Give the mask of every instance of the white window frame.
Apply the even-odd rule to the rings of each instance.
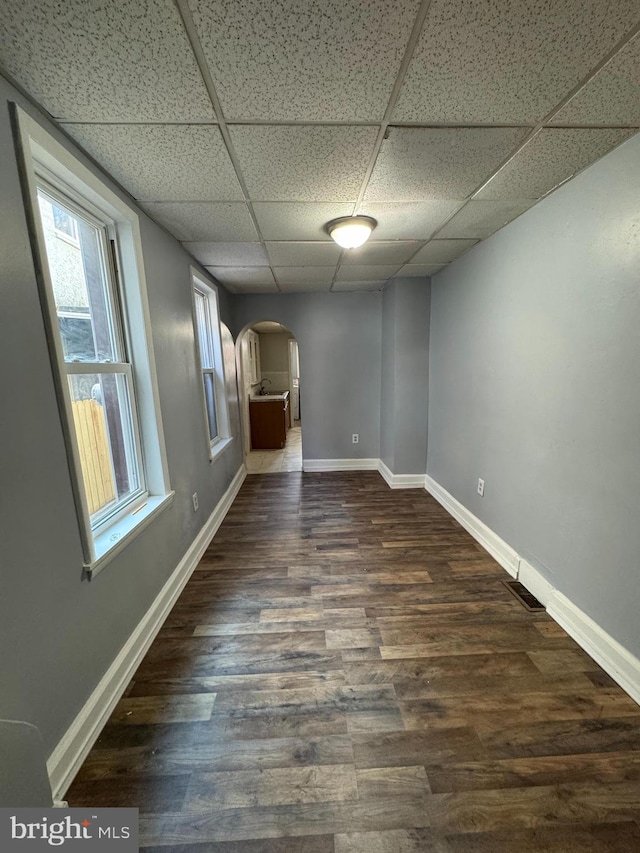
[[[76,505],[86,573],[92,578],[101,570],[170,503],[174,495],[170,488],[154,356],[150,345],[151,330],[138,217],[135,211],[37,122],[14,104],[26,207],[33,236],[33,249],[42,306]],[[120,279],[118,292],[128,361],[121,363],[104,363],[97,371],[95,362],[66,363],[59,333],[56,308],[37,196],[38,187],[44,184],[46,193],[51,191],[78,205],[83,216],[93,215],[100,224],[108,223],[116,243],[117,265]],[[67,375],[74,372],[122,372],[124,365],[135,391],[131,396],[132,414],[140,435],[136,448],[141,474],[141,489],[114,513],[92,525],[83,480]]]
[[[95,227],[100,237],[102,259],[105,269],[113,342],[120,359],[107,362],[97,360],[73,362],[64,360],[61,369],[64,376],[91,374],[101,375],[116,374],[125,376],[129,407],[131,411],[131,438],[133,453],[129,465],[135,473],[139,486],[114,507],[108,506],[94,514],[90,521],[91,530],[94,538],[137,506],[148,497],[136,401],[132,363],[128,357],[130,334],[119,309],[121,297],[117,272],[110,256],[111,248],[108,241],[112,239],[117,242],[117,232],[113,221],[102,216],[94,205],[83,205],[83,200],[70,188],[65,188],[71,193],[67,196],[56,186],[51,183],[51,176],[45,168],[35,165],[37,190],[45,195],[50,202],[67,207]],[[46,266],[49,271],[49,263],[44,251]],[[56,308],[56,318],[60,315]]]
[[[214,284],[206,280],[202,274],[192,267],[191,274],[193,322],[196,361],[200,375],[201,396],[206,436],[210,461],[215,460],[232,442],[229,425],[229,417],[222,348],[218,291]],[[196,303],[198,294],[206,299],[206,321],[208,325],[205,336],[210,342],[213,366],[204,365],[203,354],[201,350]],[[214,402],[216,417],[217,435],[211,440],[205,388],[205,374],[212,375],[214,388]]]

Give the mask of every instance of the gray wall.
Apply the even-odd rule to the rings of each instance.
[[[365,293],[322,293],[237,296],[234,303],[234,333],[235,337],[248,324],[264,320],[278,321],[289,329],[298,342],[300,357],[300,388],[303,452],[304,459],[378,458],[380,433],[381,339],[381,318],[382,296],[380,292]],[[359,433],[359,444],[351,444],[352,433]]]
[[[260,359],[262,372],[288,372],[289,363],[288,354],[288,343],[291,337],[288,333],[268,333],[259,335],[260,345]]]
[[[640,395],[637,384],[640,353],[640,137],[635,137],[437,276],[432,281],[428,473],[532,563],[561,591],[636,655],[640,655],[638,566],[640,550]],[[476,495],[477,477],[486,479],[485,498]]]
[[[413,278],[401,278],[388,285],[383,293],[381,426],[380,457],[394,474],[423,474],[426,469],[428,407],[430,286],[429,279]]]
[[[0,595],[0,718],[27,720],[41,728],[47,753],[56,745],[193,540],[229,484],[241,461],[237,440],[218,462],[210,464],[193,336],[189,268],[190,258],[177,243],[141,213],[142,238],[171,484],[176,493],[173,503],[91,582],[82,580],[82,553],[21,194],[9,120],[8,99],[16,100],[37,118],[37,114],[12,87],[0,78],[0,363],[0,397],[2,404],[0,419],[0,550],[2,591]],[[200,511],[193,513],[190,495],[199,491]],[[223,293],[221,303],[228,314],[229,302]]]

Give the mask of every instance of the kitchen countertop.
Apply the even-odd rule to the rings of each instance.
[[[286,400],[290,393],[288,390],[283,392],[275,394],[255,395],[250,395],[250,402],[265,402],[278,400],[282,401]]]

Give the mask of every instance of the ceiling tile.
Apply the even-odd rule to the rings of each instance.
[[[420,247],[420,242],[415,241],[411,242],[401,241],[379,242],[369,242],[359,248],[345,251],[342,258],[342,265],[373,265],[377,264],[390,265],[405,263]]]
[[[527,131],[521,128],[399,128],[395,127],[384,141],[366,191],[365,201],[416,201],[428,199],[454,199],[467,197],[492,173],[526,135]]]
[[[206,268],[213,276],[224,284],[228,283],[234,286],[238,285],[259,284],[275,284],[271,269],[268,267],[246,266],[217,266],[207,265]]]
[[[131,122],[150,121],[214,121],[214,112],[175,5],[161,0],[148,0],[143,4],[133,0],[104,0],[88,4],[85,0],[40,0],[36,3],[19,0],[3,0],[0,24],[0,62],[55,118],[79,121]]]
[[[358,212],[372,216],[376,219],[378,224],[371,237],[371,243],[383,240],[425,240],[462,204],[462,200],[434,200],[423,202],[395,203],[367,203],[361,206]]]
[[[494,201],[481,200],[468,202],[463,209],[450,220],[438,234],[438,238],[470,238],[474,237],[480,239],[486,238],[536,203],[536,199],[516,199],[518,200]]]
[[[428,277],[435,274],[446,266],[446,263],[439,263],[435,264],[410,264],[403,266],[397,274],[395,278],[408,277]]]
[[[245,118],[269,120],[380,120],[384,113],[419,6],[419,0],[328,0],[322,3],[311,0],[282,0],[266,3],[262,0],[188,0],[226,119]]]
[[[535,123],[544,117],[615,45],[634,24],[638,15],[637,0],[558,2],[531,0],[516,3],[511,0],[433,0],[394,112],[394,121],[473,123]]]
[[[153,219],[165,227],[179,240],[202,241],[242,241],[249,242],[257,240],[258,236],[246,204],[239,202],[218,203],[214,202],[148,202],[140,204]]]
[[[148,201],[200,201],[243,200],[243,194],[218,128],[210,126],[166,125],[103,125],[69,124],[64,127],[106,170],[138,199]]]
[[[640,100],[638,93],[640,82],[640,33],[612,58],[552,119],[551,124],[597,124],[640,125]]]
[[[184,248],[196,258],[202,264],[222,267],[226,266],[257,267],[265,266],[269,263],[263,246],[256,242],[247,243],[199,242],[183,242]]]
[[[476,239],[455,239],[445,240],[437,239],[431,241],[418,252],[411,260],[411,264],[438,264],[450,262],[466,251],[478,242]]]
[[[239,125],[231,128],[231,136],[241,170],[251,199],[266,201],[345,201],[356,200],[372,154],[378,130],[374,127],[346,127]]]
[[[279,283],[280,290],[285,293],[320,292],[328,292],[331,288],[331,279],[327,282],[322,282],[314,281],[302,282],[298,281],[289,283],[281,281]]]
[[[341,249],[332,241],[327,243],[317,242],[270,242],[266,244],[267,251],[271,264],[278,267],[291,266],[323,266],[336,265],[339,260]]]
[[[278,289],[275,283],[267,282],[236,282],[232,284],[227,284],[226,287],[231,293],[240,294],[279,293]]]
[[[614,129],[543,129],[514,156],[489,182],[474,198],[482,199],[539,198],[603,155],[634,131]]]
[[[367,266],[363,265],[341,266],[338,271],[336,280],[341,282],[348,281],[359,281],[388,279],[396,273],[399,268],[400,264],[392,265],[371,265]]]
[[[303,283],[308,283],[331,284],[337,267],[335,266],[313,266],[291,267],[273,267],[274,274],[280,284]]]
[[[377,291],[382,290],[389,280],[387,278],[382,280],[368,281],[353,281],[335,282],[332,288],[332,292],[365,291]]]
[[[257,202],[253,205],[263,239],[274,241],[290,241],[294,240],[311,241],[331,241],[330,237],[324,229],[324,225],[333,218],[349,215],[353,212],[353,204],[327,203],[299,203]]]

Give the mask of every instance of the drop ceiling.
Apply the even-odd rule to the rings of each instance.
[[[636,0],[317,0],[108,0],[97,4],[79,0],[4,0],[0,31],[0,62],[6,74],[23,88],[161,224],[232,293],[380,290],[396,276],[431,276],[636,132],[640,125],[640,10]],[[379,223],[370,242],[359,250],[341,251],[323,229],[328,219],[356,213],[372,215]]]

